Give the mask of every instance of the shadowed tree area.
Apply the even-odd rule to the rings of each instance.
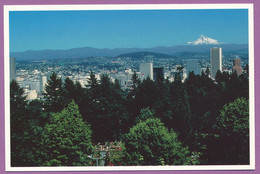
[[[244,98],[239,98],[223,106],[218,117],[217,116],[216,122],[213,128],[214,130],[214,140],[210,146],[209,155],[214,156],[209,163],[214,164],[231,164],[229,165],[236,164],[249,164],[249,101]]]
[[[18,167],[27,166],[36,166],[41,164],[40,158],[37,154],[41,149],[39,142],[41,139],[42,132],[42,128],[40,125],[41,115],[41,111],[37,110],[38,108],[32,102],[28,103],[24,94],[24,89],[20,88],[16,81],[12,81],[10,85],[10,112],[11,134],[11,166],[20,166]],[[37,114],[37,119],[36,117]]]
[[[98,145],[116,141],[122,144],[121,151],[113,151],[108,159],[118,165],[174,165],[201,164],[205,165],[212,164],[249,164],[249,81],[246,73],[241,75],[217,72],[215,81],[209,78],[208,72],[197,75],[190,73],[187,79],[183,80],[180,75],[184,69],[180,68],[173,81],[158,78],[156,82],[148,78],[141,81],[135,72],[132,78],[132,87],[128,90],[122,90],[118,80],[113,81],[108,75],[104,74],[98,80],[93,72],[90,76],[88,86],[83,86],[78,82],[74,82],[68,78],[63,81],[56,73],[52,74],[46,86],[46,92],[43,99],[27,101],[22,88],[14,81],[10,84],[11,152],[11,166],[85,166],[93,165],[89,156],[99,153],[97,151],[93,152],[93,147],[102,147]]]

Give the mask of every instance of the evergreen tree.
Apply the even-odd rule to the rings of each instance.
[[[83,102],[84,94],[85,96],[85,91],[82,87],[80,83],[81,82],[76,81],[76,83],[75,83],[70,79],[67,77],[65,80],[63,87],[63,96],[64,100],[63,102],[66,107],[73,99],[79,107],[82,115],[84,112],[84,107],[88,107],[85,105],[88,105],[88,102]]]
[[[73,100],[68,106],[59,113],[52,113],[49,122],[44,129],[45,134],[42,143],[43,148],[41,152],[42,157],[44,166],[86,166],[90,165],[90,160],[87,156],[92,154],[92,150],[91,137],[92,132],[89,125],[86,124],[82,119],[77,106]]]
[[[131,80],[132,80],[133,85],[132,86],[133,90],[137,89],[141,82],[140,78],[138,77],[136,71],[134,71],[134,73]]]
[[[208,78],[210,76],[210,72],[209,67],[207,67],[205,73],[205,74]]]
[[[94,73],[92,72],[91,71],[90,77],[88,81],[89,85],[90,83],[89,88],[89,92],[91,100],[96,100],[94,99],[98,98],[99,95],[98,84],[97,78],[96,78]]]
[[[216,75],[215,79],[218,84],[220,84],[224,82],[227,82],[230,78],[230,76],[228,72],[224,72],[222,73],[219,69],[216,74]]]
[[[141,110],[140,115],[136,118],[135,122],[136,124],[140,122],[142,122],[150,118],[154,118],[154,110],[152,110],[148,107],[146,108]]]
[[[128,109],[130,116],[131,114],[130,119],[130,124],[128,125],[132,126],[134,124],[135,120],[135,119],[139,113],[140,112],[139,108],[137,108],[135,100],[137,94],[138,94],[140,83],[141,85],[141,81],[137,75],[135,71],[131,79],[133,84],[132,87],[132,88],[129,92],[126,99],[127,99],[127,111]]]
[[[92,126],[93,134],[93,138],[94,142],[103,142],[108,141],[119,140],[122,134],[124,134],[128,129],[128,113],[126,109],[126,102],[123,93],[118,84],[112,82],[110,78],[106,75],[101,75],[100,83],[96,83],[94,78],[91,79],[92,83],[90,84],[91,88],[88,91],[90,101],[90,105],[89,110],[85,113],[88,113],[89,117],[89,122]]]
[[[45,88],[46,92],[45,95],[44,93],[46,111],[51,112],[57,112],[61,111],[64,107],[64,92],[62,84],[62,82],[61,77],[60,79],[54,71],[50,77],[50,81],[49,79]]]
[[[218,107],[218,109],[222,108],[224,105],[233,101],[238,97],[249,98],[249,82],[247,77],[243,75],[242,75],[238,77],[237,73],[236,72],[231,74],[229,74],[225,72],[221,73],[222,72],[218,71],[216,76],[218,89],[218,93],[216,97],[219,100],[215,103]]]
[[[157,92],[156,90],[158,96],[155,101],[152,107],[155,111],[155,117],[156,117],[160,118],[163,123],[168,127],[170,127],[169,123],[171,122],[173,114],[172,111],[172,103],[170,99],[170,88],[169,81],[165,80],[159,76],[159,77],[156,82],[157,90]]]
[[[40,118],[34,114],[40,113],[41,112],[31,108],[31,104],[28,109],[28,104],[25,98],[23,88],[20,88],[16,81],[12,81],[10,85],[10,102],[11,134],[11,166],[15,167],[30,166],[36,166],[40,164],[40,158],[35,154],[40,150],[39,141],[40,137],[41,139],[41,134],[40,127],[38,126]]]
[[[189,75],[188,79],[185,80],[184,86],[187,92],[189,104],[190,104],[191,116],[190,125],[191,123],[192,135],[192,140],[190,145],[189,143],[189,147],[193,149],[199,150],[202,146],[202,134],[208,133],[208,131],[212,125],[210,125],[210,121],[211,119],[209,113],[213,112],[217,112],[214,109],[212,102],[213,103],[215,103],[215,97],[214,99],[216,87],[211,79],[203,73],[202,73],[201,77],[200,75],[196,75],[192,72],[190,72]]]
[[[190,106],[188,101],[188,97],[186,91],[182,82],[179,74],[176,74],[175,79],[172,85],[171,86],[171,98],[173,105],[173,117],[171,121],[171,127],[169,128],[173,128],[179,135],[180,140],[184,142],[186,144],[190,143],[191,129],[191,117]]]
[[[24,130],[26,125],[26,117],[28,117],[28,112],[27,114],[26,107],[27,103],[25,99],[23,88],[20,88],[16,81],[13,80],[10,85],[10,111],[11,131],[11,166],[23,166],[24,164],[24,154],[21,154],[21,151],[25,151],[24,150],[21,144],[24,140],[23,138],[24,134]]]
[[[87,117],[85,109],[88,109],[89,107],[89,96],[86,94],[87,90],[88,89],[83,88],[80,82],[76,81],[75,85],[74,86],[74,95],[73,99],[79,107],[80,112],[84,121],[85,120],[88,119],[84,117]]]
[[[139,115],[139,114],[142,108],[143,109],[149,107],[151,107],[152,108],[157,100],[159,99],[159,90],[155,83],[149,77],[143,81],[138,87],[137,92],[133,101],[133,104],[135,108],[134,111],[135,111],[133,120],[134,119]]]
[[[65,80],[65,82],[63,86],[63,90],[64,100],[65,105],[67,105],[73,100],[74,100],[74,102],[76,97],[77,99],[75,86],[73,81],[67,77]]]
[[[77,88],[77,92],[78,90],[82,92],[80,99],[81,102],[79,104],[80,110],[82,114],[83,120],[91,124],[95,122],[95,117],[97,116],[99,99],[99,85],[94,73],[92,71],[88,80],[88,85],[86,85],[86,89],[83,89],[78,83]],[[93,127],[92,128],[93,130]]]

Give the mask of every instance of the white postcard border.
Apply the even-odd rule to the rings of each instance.
[[[4,68],[5,76],[4,74],[5,100],[5,163],[6,171],[124,171],[165,170],[255,170],[255,100],[254,67],[254,12],[252,3],[246,3],[244,4],[140,4],[132,4],[100,5],[4,5]],[[10,103],[9,58],[9,11],[51,11],[86,10],[165,10],[177,10],[208,9],[248,9],[248,14],[249,54],[249,96],[250,112],[249,121],[250,129],[249,127],[250,137],[250,165],[210,165],[176,166],[115,166],[97,167],[93,166],[89,167],[11,167],[10,154]]]

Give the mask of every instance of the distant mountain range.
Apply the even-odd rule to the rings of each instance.
[[[248,44],[210,44],[191,44],[187,45],[183,45],[168,47],[141,48],[128,48],[102,49],[94,48],[90,47],[76,48],[65,50],[43,50],[35,51],[15,52],[11,52],[10,55],[12,57],[16,57],[17,60],[31,60],[50,59],[77,58],[98,57],[98,56],[115,57],[122,56],[122,54],[125,54],[137,52],[151,52],[155,53],[168,55],[173,56],[180,55],[183,53],[205,53],[209,54],[210,48],[215,47],[222,47],[223,53],[224,55],[225,53],[240,54],[240,53],[247,54],[248,52]]]
[[[129,57],[137,59],[141,59],[145,57],[150,58],[148,57],[153,58],[172,58],[175,56],[171,56],[166,54],[151,52],[135,52],[131,53],[123,54],[116,56],[119,57]]]

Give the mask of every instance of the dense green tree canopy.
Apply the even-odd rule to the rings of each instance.
[[[10,112],[11,132],[11,165],[14,166],[22,166],[27,163],[25,163],[24,159],[28,159],[26,158],[24,153],[21,153],[21,151],[26,151],[29,149],[25,149],[24,145],[24,132],[27,128],[26,129],[26,124],[29,118],[25,118],[29,116],[27,111],[26,108],[27,103],[25,99],[27,97],[23,96],[24,93],[24,89],[20,88],[16,81],[12,81],[10,85]]]
[[[172,113],[173,111],[173,117],[171,121],[171,128],[173,128],[179,135],[181,141],[187,143],[189,142],[191,134],[191,116],[190,105],[188,100],[188,96],[185,88],[182,82],[179,74],[177,74],[173,83],[171,86],[171,90],[170,92],[173,108]]]
[[[126,126],[128,123],[128,113],[125,106],[125,98],[123,92],[117,84],[112,82],[108,75],[102,75],[100,81],[97,81],[93,73],[89,80],[91,82],[90,87],[87,91],[86,95],[88,95],[89,103],[85,103],[86,109],[86,115],[89,115],[89,118],[87,119],[92,126],[93,134],[94,134],[93,139],[96,143],[101,142],[103,143],[107,141],[118,140],[121,138],[122,134],[128,130],[128,126]]]
[[[221,155],[222,155],[220,161],[224,164],[249,164],[249,101],[244,98],[239,98],[226,105],[220,110],[220,114],[216,121],[215,128],[215,132],[218,136],[218,140],[216,146],[220,145],[218,149]]]
[[[190,154],[188,148],[184,147],[179,141],[175,132],[169,132],[162,122],[157,118],[148,118],[146,121],[140,122],[130,129],[130,132],[126,135],[124,140],[126,149],[126,154],[125,161],[126,165],[185,165],[190,164]]]
[[[44,139],[42,139],[42,143],[43,147],[42,151],[43,159],[43,165],[50,166],[81,166],[90,165],[90,159],[87,157],[92,154],[92,149],[91,136],[92,132],[89,125],[86,124],[82,119],[77,106],[73,100],[68,106],[59,113],[54,113],[51,115],[49,123],[44,128],[45,132]]]
[[[135,123],[138,123],[146,120],[150,118],[154,118],[154,110],[150,110],[149,106],[148,108],[142,109],[139,116],[136,118]]]
[[[36,154],[39,149],[39,140],[41,137],[41,128],[37,125],[39,125],[38,119],[40,119],[41,112],[35,109],[39,107],[34,107],[36,102],[31,102],[28,108],[28,103],[25,99],[24,92],[23,88],[20,88],[16,81],[12,81],[10,85],[10,103],[11,133],[11,166],[34,166],[39,165],[40,158]],[[37,119],[34,118],[37,117]]]
[[[79,82],[75,83],[67,77],[63,83],[56,73],[53,73],[46,87],[46,92],[43,100],[26,101],[23,91],[16,82],[12,82],[10,87],[11,125],[11,166],[41,166],[90,165],[90,159],[86,156],[91,155],[92,143],[96,144],[114,141],[125,140],[125,152],[120,151],[120,157],[114,156],[117,160],[116,164],[120,164],[121,158],[126,165],[156,165],[199,164],[249,164],[249,107],[248,103],[249,93],[249,82],[247,74],[240,75],[218,72],[215,81],[209,78],[209,74],[195,75],[191,72],[184,83],[180,75],[184,69],[180,68],[173,81],[161,79],[155,82],[149,78],[141,81],[135,72],[132,79],[133,85],[129,90],[122,91],[118,80],[113,81],[108,75],[102,75],[98,80],[93,72],[91,72],[88,85],[83,88]]]

